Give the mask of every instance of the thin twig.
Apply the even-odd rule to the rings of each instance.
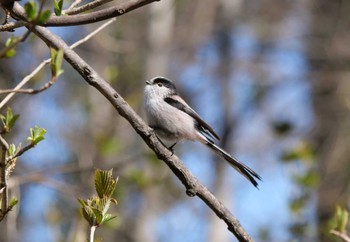
[[[68,10],[74,8],[76,7],[74,6],[76,6],[82,2],[82,0],[76,0],[73,2],[72,3],[68,8]]]
[[[41,87],[37,89],[6,89],[0,90],[0,94],[16,93],[29,94],[37,94],[46,90],[52,86],[58,78],[58,76],[53,76],[50,81],[46,83]]]
[[[35,145],[32,143],[31,143],[26,146],[20,149],[14,156],[10,157],[9,156],[6,160],[6,163],[9,162],[14,159],[20,156],[30,149],[34,147]]]
[[[92,242],[94,242],[94,236],[96,228],[96,226],[91,226],[90,229],[89,241]]]
[[[114,0],[97,0],[86,4],[79,7],[71,8],[71,7],[69,8],[65,11],[63,11],[64,14],[69,15],[75,15],[86,11],[91,10],[104,4],[110,2]]]
[[[330,229],[330,233],[338,237],[345,242],[350,242],[350,238],[346,233],[340,232],[336,230],[332,229],[331,231]]]
[[[46,64],[50,63],[51,59],[47,59],[40,63],[37,68],[24,78],[14,89],[15,90],[17,90],[21,88],[35,76]],[[0,110],[15,94],[15,92],[13,92],[9,94],[0,102]]]
[[[112,18],[114,19],[111,19],[83,38],[74,43],[69,47],[73,49],[86,42],[103,29],[115,21],[116,21],[116,18]],[[51,62],[51,58],[49,58],[40,63],[37,68],[23,79],[13,90],[18,90],[20,89],[34,77],[43,67]],[[0,103],[0,110],[16,93],[17,92],[12,92],[6,96]]]

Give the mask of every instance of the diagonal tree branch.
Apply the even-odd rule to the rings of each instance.
[[[92,86],[96,88],[101,94],[105,96],[116,109],[120,115],[126,119],[147,144],[156,154],[159,159],[163,160],[180,180],[186,188],[186,193],[190,196],[197,196],[203,200],[216,214],[220,218],[225,221],[229,229],[236,237],[240,241],[253,241],[242,227],[239,222],[225,206],[203,185],[191,173],[185,166],[183,162],[165,147],[161,144],[151,128],[143,121],[120,95],[82,59],[71,49],[67,45],[63,40],[56,36],[44,27],[36,26],[33,32],[45,42],[48,46],[52,46],[56,48],[63,48],[64,50],[66,61],[71,64],[74,69]]]
[[[88,24],[97,22],[120,16],[126,13],[141,7],[148,4],[160,0],[131,0],[112,7],[89,13],[76,15],[66,16],[51,16],[42,26],[71,26]],[[11,12],[11,16],[16,19],[26,21],[26,16],[23,7],[19,3],[15,2],[12,9],[7,9]]]
[[[85,80],[89,84],[97,89],[101,94],[105,96],[118,112],[123,117],[129,122],[134,129],[142,138],[149,147],[156,153],[157,157],[165,162],[186,188],[186,193],[190,196],[197,196],[207,204],[217,216],[223,220],[227,224],[228,228],[236,237],[240,241],[253,241],[230,211],[203,185],[199,181],[186,167],[182,161],[165,147],[160,142],[150,127],[142,120],[122,97],[93,69],[77,54],[59,37],[55,35],[46,28],[39,26],[35,26],[33,29],[33,33],[43,40],[49,47],[60,48],[64,48],[64,58]]]

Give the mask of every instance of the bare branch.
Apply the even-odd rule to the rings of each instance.
[[[186,193],[190,196],[194,196],[196,195],[206,203],[216,214],[220,218],[225,221],[229,229],[236,237],[240,241],[253,241],[242,227],[239,222],[227,208],[203,185],[194,177],[181,160],[160,143],[153,130],[142,120],[122,97],[96,72],[78,55],[71,49],[67,45],[62,39],[52,33],[44,27],[36,26],[33,32],[50,46],[54,46],[56,48],[63,48],[66,60],[85,80],[87,82],[98,90],[101,94],[105,96],[115,108],[121,116],[125,118],[142,138],[145,142],[156,154],[159,159],[163,160],[180,180],[186,188]]]
[[[0,25],[0,32],[11,31],[12,31],[16,28],[22,27],[26,25],[26,22],[24,21],[18,21],[14,22],[10,22],[2,25]]]
[[[71,16],[51,16],[42,26],[71,26],[88,24],[97,22],[120,16],[126,13],[136,9],[153,2],[158,0],[130,0],[132,1],[125,2],[118,5],[101,10],[90,13],[83,14]],[[23,7],[19,3],[15,2],[12,9],[7,9],[11,12],[11,16],[16,19],[22,20],[26,21],[26,16]]]
[[[26,25],[26,22],[24,21],[17,21],[15,22],[11,22],[1,25],[0,26],[0,32],[9,31],[11,31],[15,29],[16,28],[22,27]]]
[[[16,93],[29,94],[37,94],[46,90],[52,86],[58,78],[58,76],[53,76],[50,81],[46,83],[41,87],[38,89],[6,89],[0,90],[0,94]]]
[[[46,64],[50,63],[51,59],[47,59],[39,64],[37,68],[31,73],[24,78],[13,90],[18,90],[21,88],[35,76]],[[3,99],[0,104],[0,110],[15,94],[15,92],[12,92]]]

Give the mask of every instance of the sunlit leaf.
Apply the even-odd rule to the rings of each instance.
[[[18,199],[16,197],[12,197],[9,203],[9,206],[12,208],[16,205],[18,204]]]
[[[62,13],[63,2],[65,1],[61,0],[54,0],[54,11],[57,16],[60,16]]]
[[[41,141],[45,139],[44,134],[45,136],[46,130],[43,128],[41,128],[37,126],[33,127],[35,128],[30,128],[30,137],[27,138],[27,140],[31,142],[34,145],[36,145]]]
[[[50,51],[51,53],[51,61],[50,66],[52,75],[57,77],[63,73],[63,70],[61,69],[63,58],[64,52],[62,48],[58,50],[58,51],[53,48],[52,47]]]
[[[96,225],[100,225],[103,219],[103,216],[102,211],[98,210],[100,209],[92,208],[92,210],[94,214],[96,221]]]
[[[103,219],[101,223],[101,224],[109,221],[117,217],[117,216],[110,214],[105,214],[103,217]]]
[[[112,196],[115,190],[117,182],[117,180],[113,178],[112,173],[113,169],[106,171],[99,170],[97,169],[95,173],[95,188],[98,195],[101,198],[105,196],[110,197]]]
[[[13,126],[14,126],[16,122],[19,117],[19,115],[18,114],[14,115],[13,114],[12,110],[9,106],[7,110],[6,116],[0,115],[0,118],[3,124],[5,131],[5,132],[9,132]]]

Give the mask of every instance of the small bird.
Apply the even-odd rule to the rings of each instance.
[[[153,128],[159,138],[174,142],[176,142],[168,148],[173,152],[173,148],[179,141],[184,140],[199,141],[204,144],[226,161],[249,180],[255,187],[259,187],[256,179],[262,180],[260,176],[250,168],[240,162],[214,143],[214,139],[220,140],[219,136],[216,133],[211,126],[206,123],[178,94],[174,83],[170,80],[164,77],[159,76],[147,81],[144,91],[144,95],[145,109],[148,123],[151,128]]]

